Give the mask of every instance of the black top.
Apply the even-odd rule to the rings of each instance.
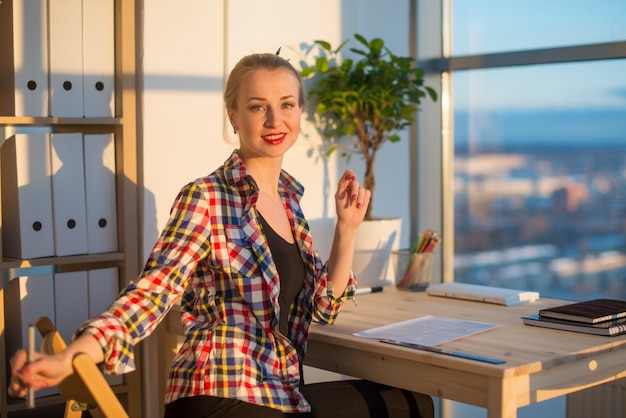
[[[280,289],[279,298],[280,312],[279,329],[282,334],[287,336],[290,305],[294,302],[304,283],[305,271],[304,265],[297,244],[288,242],[275,232],[259,212],[260,222],[268,243],[271,254],[277,269],[280,280]]]

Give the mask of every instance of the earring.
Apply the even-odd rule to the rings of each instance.
[[[234,134],[237,134],[237,130],[235,129],[233,129]]]

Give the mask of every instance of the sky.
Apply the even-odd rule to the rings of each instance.
[[[626,1],[621,0],[464,0],[453,0],[453,54],[458,55],[498,52],[509,50],[575,45],[585,43],[595,43],[621,41],[626,40]]]
[[[453,0],[453,55],[466,55],[551,47],[622,41],[626,41],[626,0]],[[626,110],[626,59],[567,64],[560,64],[457,72],[453,77],[456,109],[461,110],[469,106],[485,110],[506,110],[519,111],[528,109],[554,111],[590,109]]]

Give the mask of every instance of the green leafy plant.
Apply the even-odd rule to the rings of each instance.
[[[303,79],[310,84],[307,97],[314,102],[323,133],[330,143],[326,156],[341,148],[342,156],[348,158],[355,153],[363,155],[365,163],[364,186],[372,191],[372,203],[376,184],[374,173],[374,168],[377,152],[385,142],[396,142],[400,140],[399,132],[407,128],[413,123],[421,101],[428,96],[435,102],[438,94],[423,83],[424,71],[414,65],[414,58],[395,55],[386,47],[382,39],[376,38],[369,41],[361,35],[355,33],[354,37],[364,48],[349,48],[357,59],[347,58],[341,60],[341,50],[350,40],[344,41],[337,49],[333,49],[330,43],[322,40],[315,40],[319,53],[312,66],[303,61],[301,74]],[[364,219],[372,220],[372,206],[371,202]],[[353,146],[348,148],[341,146],[347,138]]]

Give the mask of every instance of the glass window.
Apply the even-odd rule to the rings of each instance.
[[[463,55],[473,55],[500,52],[622,41],[626,40],[626,2],[622,0],[529,0],[513,2],[498,0],[454,0],[452,12],[453,26],[453,41],[452,54],[456,56]]]
[[[524,289],[538,290],[545,296],[577,300],[606,296],[626,299],[626,77],[626,59],[458,71],[452,73],[452,94],[454,106],[454,208],[455,248],[454,265],[456,281]],[[606,2],[592,2],[600,6]]]

